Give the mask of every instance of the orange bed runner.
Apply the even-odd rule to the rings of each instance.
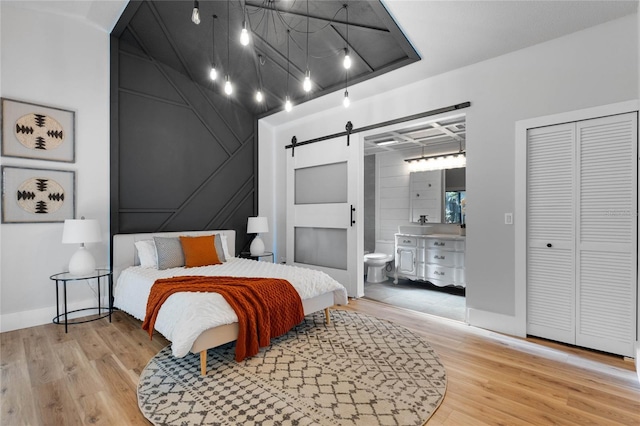
[[[152,288],[147,302],[146,315],[142,327],[152,337],[156,319],[161,306],[168,297],[177,292],[215,292],[221,294],[238,315],[239,334],[236,344],[235,360],[239,361],[258,353],[260,347],[269,346],[271,338],[282,335],[301,322],[304,317],[303,305],[298,293],[290,283],[284,279],[266,278],[254,278],[219,276],[183,276],[156,280]]]

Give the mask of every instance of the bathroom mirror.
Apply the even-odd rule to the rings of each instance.
[[[466,186],[466,168],[459,168],[433,171],[411,172],[409,182],[409,222],[419,224],[436,223],[465,224]]]

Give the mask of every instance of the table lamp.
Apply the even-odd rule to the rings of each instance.
[[[257,234],[253,240],[250,246],[250,252],[252,256],[255,256],[264,254],[265,248],[264,243],[260,237],[260,233],[268,232],[268,223],[266,217],[248,217],[247,233],[250,234],[254,233]]]
[[[70,259],[68,270],[73,275],[86,275],[94,271],[96,266],[94,257],[85,247],[85,243],[101,242],[101,234],[99,222],[94,219],[85,220],[83,216],[82,219],[65,219],[62,240],[62,244],[80,244],[79,248]]]

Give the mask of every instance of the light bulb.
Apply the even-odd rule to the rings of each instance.
[[[344,108],[349,107],[350,103],[349,95],[347,90],[345,90],[343,101]]]
[[[229,77],[227,76],[224,88],[224,92],[228,95],[230,95],[233,93],[233,89],[232,85],[229,80]]]
[[[216,80],[217,78],[217,71],[215,67],[216,66],[212,66],[209,75],[211,80]]]
[[[288,113],[289,112],[292,110],[292,104],[288,96],[286,98],[285,105],[285,109]]]
[[[303,88],[305,92],[307,92],[311,91],[312,86],[310,76],[310,72],[311,71],[307,70],[303,83]]]
[[[192,22],[197,25],[200,24],[201,20],[200,19],[199,9],[197,3],[198,2],[196,2],[193,9],[192,16]]]
[[[247,46],[249,43],[249,34],[245,26],[242,27],[240,38],[240,42],[243,46]]]
[[[258,90],[255,97],[257,102],[262,102],[264,98],[262,93],[261,90]]]
[[[344,58],[343,65],[345,69],[349,69],[351,66],[352,62],[349,54],[349,50],[347,49],[345,49],[345,56]]]

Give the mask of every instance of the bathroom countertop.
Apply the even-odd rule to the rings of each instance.
[[[461,240],[465,240],[466,236],[457,234],[441,234],[443,233],[435,234],[421,234],[401,233],[396,233],[395,236],[405,236],[419,238],[439,238],[444,239]]]

